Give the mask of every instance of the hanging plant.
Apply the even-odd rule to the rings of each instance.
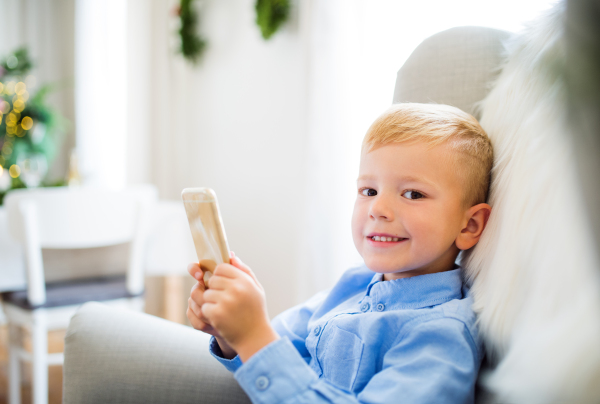
[[[260,27],[261,33],[264,39],[267,40],[286,22],[289,16],[290,8],[290,4],[289,0],[257,0],[255,5],[256,13],[256,24]]]
[[[180,19],[180,27],[178,32],[180,37],[180,47],[179,52],[190,62],[196,64],[200,59],[206,48],[207,41],[198,34],[198,12],[193,6],[194,0],[180,0],[179,6],[176,8],[175,13]],[[256,15],[256,23],[259,27],[263,38],[266,40],[270,39],[289,18],[290,8],[290,0],[257,0],[255,5]]]
[[[195,64],[199,61],[206,47],[206,41],[198,35],[198,14],[192,4],[194,0],[180,0],[180,4],[177,13],[180,19],[180,26],[179,33],[181,41],[180,51],[184,58]]]

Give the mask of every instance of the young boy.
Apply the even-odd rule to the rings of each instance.
[[[192,289],[187,316],[195,328],[214,335],[210,349],[214,356],[230,370],[254,403],[471,403],[474,399],[474,386],[482,354],[469,295],[455,261],[460,251],[469,249],[478,242],[492,208],[486,203],[492,159],[492,149],[489,139],[475,118],[454,107],[429,104],[396,104],[371,124],[363,142],[352,228],[354,243],[364,260],[364,266],[348,270],[333,288],[283,313],[270,322],[267,314],[263,290],[251,270],[232,254],[231,264],[218,265],[206,291],[201,281]],[[197,280],[203,279],[198,264],[190,264],[189,271]]]

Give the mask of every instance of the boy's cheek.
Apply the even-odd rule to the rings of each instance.
[[[363,241],[361,236],[358,236],[353,233],[353,240],[355,247],[360,255],[363,256],[363,248],[362,243]]]
[[[360,217],[360,214],[355,206],[351,223],[351,228],[353,241],[356,248],[361,254],[361,250],[363,238],[362,234],[363,232],[363,223]]]

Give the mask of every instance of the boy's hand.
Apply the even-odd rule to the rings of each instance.
[[[203,272],[198,263],[193,263],[188,266],[188,271],[198,282],[192,287],[188,301],[188,308],[186,314],[193,328],[215,336],[223,354],[226,358],[230,359],[236,356],[236,352],[228,345],[218,332],[217,330],[212,327],[202,313],[201,307],[204,303],[204,299],[203,295],[205,291],[205,285],[203,279]]]
[[[205,291],[204,283],[202,279],[203,273],[198,264],[193,263],[188,266],[188,271],[192,276],[198,280],[193,286],[190,293],[190,297],[188,300],[188,308],[186,313],[191,324],[194,328],[207,333],[211,335],[220,337],[217,331],[209,324],[207,319],[203,315],[201,311],[201,307],[204,302],[203,295]]]
[[[279,338],[277,334],[271,327],[266,308],[264,290],[249,267],[244,264],[232,254],[231,264],[222,264],[218,265],[209,281],[209,289],[203,292],[203,304],[199,305],[206,323],[211,325],[239,355],[243,362],[247,361],[251,356],[265,346]]]

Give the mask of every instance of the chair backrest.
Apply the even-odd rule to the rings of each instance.
[[[466,26],[446,30],[427,38],[416,48],[398,72],[393,103],[410,102],[447,104],[457,107],[479,119],[480,113],[477,108],[478,103],[483,100],[500,71],[504,49],[503,42],[509,38],[510,32],[490,28]]]
[[[112,191],[97,189],[72,189],[64,187],[53,188],[25,189],[13,191],[7,194],[5,202],[8,216],[8,223],[10,234],[22,243],[26,243],[26,233],[23,221],[26,209],[35,209],[37,215],[36,232],[41,248],[63,249],[97,247],[113,245],[131,241],[136,232],[136,220],[139,215],[140,204],[154,200],[152,188],[142,187],[120,191]]]
[[[158,195],[155,187],[148,185],[141,185],[120,191],[116,191],[88,188],[73,189],[64,187],[52,188],[15,190],[8,193],[5,198],[5,204],[8,216],[8,225],[10,234],[25,246],[28,281],[28,298],[32,304],[43,304],[45,300],[45,279],[41,252],[41,248],[66,249],[101,247],[131,242],[127,275],[127,287],[132,294],[139,294],[143,289],[143,248],[148,211]]]

